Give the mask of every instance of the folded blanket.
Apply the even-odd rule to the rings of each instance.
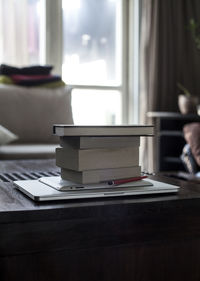
[[[19,68],[4,64],[0,64],[0,84],[10,84],[28,87],[35,87],[52,88],[56,88],[65,86],[65,84],[62,80],[61,76],[52,75],[50,74],[52,69],[53,69],[53,66],[47,65],[43,66],[39,65],[30,66]]]
[[[0,75],[0,84],[14,84],[13,80],[9,77],[11,76],[4,75]]]
[[[1,64],[0,67],[0,74],[3,75],[12,75],[16,74],[27,75],[49,75],[51,71],[53,68],[53,66],[47,65],[43,66],[39,65],[30,66],[28,67],[24,67],[20,68],[11,66],[5,64]]]
[[[50,82],[56,82],[61,81],[61,77],[60,76],[50,75],[10,75],[10,78],[13,80],[14,84],[24,86],[36,86],[49,83]]]
[[[37,87],[48,88],[58,88],[66,86],[65,82],[61,80],[62,81],[51,82],[40,85]]]
[[[48,79],[42,80],[45,82],[41,84],[41,79],[40,80],[38,83],[37,79],[33,81],[33,78],[30,82],[29,76],[26,76],[25,81],[25,82],[23,81],[24,84],[28,83],[29,84],[33,83],[35,85],[31,85],[34,86],[34,87],[51,88],[57,88],[64,87],[66,85],[64,81],[60,79],[57,81],[51,81],[55,79],[51,79],[52,76],[47,76],[50,78]],[[16,84],[11,77],[12,76],[4,75],[0,75],[0,84],[9,84],[18,85],[20,84]],[[22,86],[26,86],[26,85],[20,85]],[[43,77],[48,77],[46,76],[42,76]],[[28,85],[30,87],[32,86],[30,85]],[[41,75],[40,77],[41,78]],[[20,82],[21,84],[21,81]]]

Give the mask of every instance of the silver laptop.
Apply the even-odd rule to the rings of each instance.
[[[122,196],[145,195],[152,194],[173,193],[178,191],[179,187],[174,185],[167,184],[162,182],[155,181],[150,179],[146,180],[142,180],[135,182],[128,183],[116,186],[109,186],[105,184],[91,185],[82,185],[70,182],[64,181],[64,182],[58,177],[46,177],[36,180],[26,180],[14,181],[14,183],[18,190],[19,190],[35,201],[40,201],[63,200],[73,199],[96,198],[100,198]]]

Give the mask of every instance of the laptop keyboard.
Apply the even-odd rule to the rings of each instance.
[[[58,171],[34,171],[32,172],[28,172],[20,173],[22,172],[4,173],[0,173],[0,182],[10,182],[20,180],[33,180],[43,177],[60,176],[60,172]]]
[[[35,180],[41,177],[47,177],[56,176],[60,176],[60,172],[58,171],[54,171],[50,170],[52,171],[34,171],[21,173],[21,172],[2,173],[0,173],[0,182],[10,182],[20,180]],[[145,175],[152,175],[152,174],[145,172],[142,173]]]

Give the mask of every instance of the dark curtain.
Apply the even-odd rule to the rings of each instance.
[[[200,0],[141,0],[141,32],[141,47],[141,58],[143,66],[141,70],[146,72],[141,76],[146,78],[140,83],[145,83],[147,104],[146,107],[148,111],[178,111],[177,98],[179,91],[176,86],[178,82],[182,83],[193,95],[200,96],[200,51],[197,50],[188,27],[190,19],[193,18],[200,24]]]
[[[197,49],[188,27],[190,19],[193,18],[200,24],[200,0],[140,0],[141,10],[140,65],[140,117],[142,123],[148,123],[149,121],[145,114],[149,111],[178,111],[177,99],[180,92],[177,87],[177,82],[181,83],[190,91],[192,95],[200,96],[200,50]],[[143,159],[144,167],[149,170],[152,165],[153,157],[150,143],[146,143],[143,152]],[[148,151],[150,157],[146,157]]]

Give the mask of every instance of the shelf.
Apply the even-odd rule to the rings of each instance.
[[[155,158],[153,170],[157,172],[168,171],[184,171],[185,168],[180,158],[184,146],[186,142],[184,138],[183,129],[186,124],[193,122],[200,122],[200,116],[196,114],[189,114],[185,115],[177,112],[148,112],[147,115],[148,117],[152,118],[153,125],[155,126],[155,131],[157,132],[154,138],[154,152]]]
[[[181,164],[182,162],[180,158],[179,157],[175,157],[167,156],[168,157],[164,157],[163,159],[165,162],[176,163]]]
[[[162,130],[164,131],[160,131],[158,134],[161,136],[168,136],[179,137],[183,137],[184,136],[182,131],[176,131],[166,130]]]
[[[147,117],[152,118],[158,118],[167,119],[171,119],[176,120],[174,119],[187,120],[198,121],[200,120],[200,116],[197,114],[182,114],[178,112],[147,112]]]

